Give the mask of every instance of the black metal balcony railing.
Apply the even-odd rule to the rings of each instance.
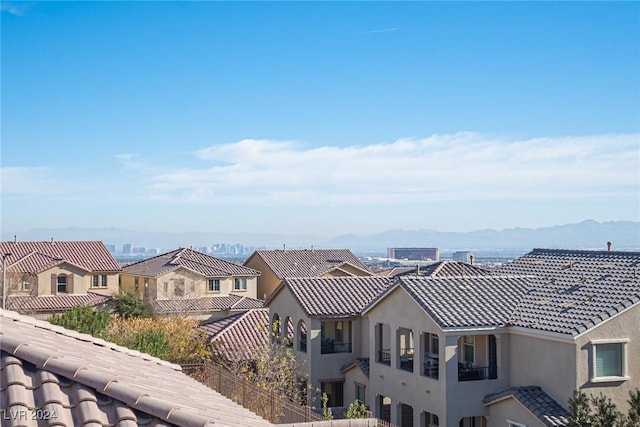
[[[391,366],[391,350],[389,349],[382,349],[378,351],[378,362],[381,363]]]
[[[469,366],[465,364],[459,364],[458,371],[458,377],[459,381],[472,381],[476,380],[497,379],[497,366],[482,367],[474,366]]]
[[[439,363],[437,358],[432,358],[426,355],[425,355],[424,359],[423,370],[423,375],[431,378],[438,379],[439,377]]]
[[[352,343],[335,342],[326,342],[321,344],[321,354],[347,353],[352,352]]]
[[[399,368],[405,370],[413,372],[414,360],[414,348],[404,348],[400,350],[399,354],[400,364]]]

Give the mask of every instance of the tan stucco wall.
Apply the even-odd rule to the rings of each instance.
[[[261,275],[257,279],[257,292],[258,298],[266,300],[281,282],[281,281],[262,259],[261,257],[254,253],[250,258],[245,261],[244,266],[260,271]]]
[[[356,398],[356,383],[360,384],[365,386],[365,404],[370,408],[372,407],[374,402],[372,396],[370,396],[369,378],[364,374],[360,368],[356,366],[348,370],[344,373],[345,381],[343,393],[344,395],[344,406],[349,406]]]
[[[88,272],[66,264],[63,264],[41,272],[37,276],[37,295],[51,295],[51,274],[57,275],[62,274],[73,275],[73,294],[85,294],[89,291],[105,295],[111,295],[118,292],[118,288],[119,274],[111,272]],[[94,274],[100,275],[107,274],[107,287],[99,286],[95,288],[91,287],[92,283],[92,278]]]
[[[489,406],[488,427],[507,427],[507,420],[508,420],[524,424],[528,427],[545,427],[545,424],[536,417],[516,400],[510,397],[493,404]]]
[[[420,336],[423,332],[427,332],[440,334],[440,356],[444,353],[443,346],[442,331],[402,289],[397,288],[366,314],[369,326],[370,388],[369,394],[373,403],[377,395],[383,395],[391,398],[391,420],[398,420],[398,404],[403,403],[413,407],[414,417],[414,425],[419,426],[421,412],[426,411],[440,416],[440,425],[446,425],[443,411],[446,406],[445,399],[445,381],[443,377],[443,369],[440,370],[440,379],[435,379],[427,377],[421,375],[420,356],[423,350]],[[396,332],[399,327],[413,329],[415,355],[414,372],[408,372],[397,368],[395,358],[398,343],[395,337]],[[391,335],[390,344],[392,359],[392,364],[389,366],[376,362],[377,349],[375,344],[376,326],[379,322],[390,326]]]
[[[538,385],[557,402],[566,407],[567,401],[576,387],[576,347],[573,341],[558,341],[548,338],[511,333],[510,339],[511,371],[511,386],[519,386]]]
[[[640,388],[640,303],[636,305],[576,339],[578,355],[577,360],[577,383],[585,393],[597,396],[601,392],[612,399],[619,409],[626,413],[628,409],[627,401],[629,397],[629,391]],[[627,346],[627,373],[631,378],[626,381],[599,383],[591,382],[592,366],[592,345],[588,342],[602,339],[629,339]]]
[[[208,278],[194,273],[188,270],[180,268],[157,278],[153,278],[146,276],[141,276],[125,273],[121,274],[121,286],[123,290],[135,291],[135,278],[138,277],[138,291],[139,295],[144,295],[146,301],[157,299],[190,298],[197,298],[206,296],[225,295],[233,294],[252,298],[256,298],[257,292],[257,277],[246,277],[247,285],[247,291],[233,289],[235,277],[220,277],[220,292],[208,292]],[[175,283],[180,280],[184,280],[184,296],[176,296],[175,291]],[[145,279],[149,282],[148,292],[144,293]]]

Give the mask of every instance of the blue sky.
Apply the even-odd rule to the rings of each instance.
[[[640,220],[640,2],[8,2],[2,1],[2,231],[10,235],[35,228],[84,227],[118,227],[147,231],[238,231],[325,235],[376,232],[394,228],[464,231],[488,228],[538,227],[583,221]]]

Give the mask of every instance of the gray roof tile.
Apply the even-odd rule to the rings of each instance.
[[[222,319],[213,320],[202,325],[201,327],[208,335],[213,345],[215,352],[230,361],[251,360],[255,354],[263,348],[265,343],[269,342],[269,310],[265,308],[253,309],[243,313],[239,313]]]
[[[357,367],[365,374],[368,379],[370,375],[370,363],[369,358],[357,358],[352,362],[347,364],[342,367],[342,371],[343,373],[352,368]]]
[[[511,325],[567,334],[576,335],[589,329],[623,310],[640,301],[640,252],[619,252],[543,249],[534,249],[533,251],[496,270],[494,274],[527,274],[531,285],[531,291],[525,294],[513,312],[509,321]]]
[[[346,317],[359,315],[369,302],[386,289],[391,282],[390,278],[375,276],[358,276],[354,277],[312,277],[286,278],[281,287],[288,287],[306,314],[311,317]],[[270,299],[274,297],[279,290],[275,290]]]
[[[278,278],[283,279],[289,277],[315,277],[323,275],[346,264],[356,267],[361,270],[363,270],[363,274],[369,273],[368,269],[349,249],[334,249],[290,250],[259,250],[254,252],[251,257],[256,256],[260,257],[275,274]]]
[[[123,268],[123,273],[154,277],[158,277],[179,268],[184,268],[206,277],[221,277],[240,276],[255,277],[260,275],[259,271],[221,259],[187,248],[181,248],[170,252],[132,264],[128,265]]]
[[[179,366],[82,334],[73,334],[67,330],[2,309],[0,313],[0,408],[27,411],[48,408],[55,411],[55,421],[61,425],[145,425],[154,426],[167,425],[266,426],[270,423],[179,371]],[[37,425],[35,420],[28,420],[27,425]]]
[[[552,427],[560,427],[569,425],[568,420],[569,415],[566,409],[553,399],[538,386],[527,386],[523,387],[513,387],[498,393],[487,395],[484,399],[484,404],[489,405],[505,398],[512,397],[518,401],[539,419],[545,426]]]
[[[424,266],[408,267],[396,267],[376,273],[378,275],[388,277],[394,277],[408,275],[417,275],[433,277],[452,276],[473,276],[491,274],[488,270],[465,262],[449,260],[444,260]]]
[[[398,286],[402,287],[431,318],[442,328],[484,326],[501,326],[506,325],[521,296],[527,292],[529,285],[526,278],[522,277],[471,276],[465,277],[440,277],[404,276],[397,279]]]

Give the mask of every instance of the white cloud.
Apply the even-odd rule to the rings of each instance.
[[[483,199],[526,200],[575,199],[626,195],[638,197],[640,157],[640,135],[609,135],[542,138],[523,140],[491,137],[472,133],[457,133],[446,135],[434,135],[427,138],[402,138],[387,144],[342,147],[336,146],[307,147],[294,141],[246,140],[204,148],[196,153],[198,159],[211,162],[212,166],[205,168],[184,168],[173,172],[156,174],[149,196],[155,200],[210,204],[275,205],[351,205]]]
[[[26,13],[27,9],[27,5],[18,3],[8,2],[3,1],[0,5],[0,11],[3,12],[8,13],[12,15],[18,16],[22,16]]]

